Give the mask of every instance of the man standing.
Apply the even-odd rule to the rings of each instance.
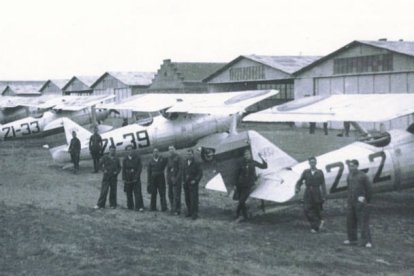
[[[186,217],[192,217],[193,220],[197,219],[198,215],[198,211],[199,199],[198,201],[199,193],[198,195],[199,189],[199,183],[202,177],[202,170],[201,166],[199,162],[195,161],[194,157],[194,153],[192,149],[187,149],[187,157],[183,167],[184,192],[185,196],[185,200],[188,211]]]
[[[175,214],[175,215],[179,215],[181,210],[181,192],[182,170],[182,161],[180,157],[177,153],[175,147],[171,145],[169,148],[169,155],[167,165],[167,172],[168,194],[171,208],[171,212]]]
[[[326,187],[324,175],[323,171],[316,168],[317,161],[315,157],[310,157],[308,160],[310,168],[305,170],[296,184],[296,188],[295,192],[299,193],[302,184],[305,182],[304,205],[304,213],[310,224],[312,233],[318,232],[322,227],[324,223],[321,213],[322,211],[322,206],[325,200],[326,196]]]
[[[96,173],[98,172],[99,162],[102,152],[102,139],[98,132],[98,128],[96,125],[94,128],[94,132],[91,136],[89,142],[89,150],[93,160],[94,170],[95,174]]]
[[[77,137],[77,135],[75,131],[72,131],[72,136],[73,138],[71,139],[68,151],[69,151],[71,158],[72,161],[74,165],[74,173],[76,174],[79,170],[79,165],[81,146],[80,141]]]
[[[248,149],[244,151],[244,156],[243,160],[240,164],[238,172],[238,180],[236,186],[236,193],[238,194],[238,198],[239,202],[236,211],[236,215],[235,219],[238,219],[241,212],[245,221],[248,217],[247,212],[246,202],[251,192],[251,190],[255,184],[256,179],[256,175],[255,168],[256,167],[263,169],[267,169],[267,162],[263,158],[261,154],[258,154],[262,161],[262,163],[256,162],[258,161],[253,160],[251,153]]]
[[[127,208],[131,210],[135,208],[136,211],[143,211],[144,205],[143,207],[143,202],[141,190],[141,182],[140,177],[142,169],[142,165],[140,156],[134,150],[131,145],[127,150],[128,152],[123,161],[122,172],[122,178],[124,182],[124,190],[126,194],[127,202]],[[133,197],[135,197],[135,207],[134,205],[134,201]]]
[[[167,162],[167,160],[160,155],[158,149],[154,147],[153,153],[153,157],[150,161],[148,165],[148,190],[151,194],[151,200],[150,211],[157,211],[156,206],[157,196],[158,192],[160,196],[161,208],[162,211],[167,211],[166,194],[165,196],[166,190],[165,177],[164,172]]]
[[[106,199],[109,189],[109,203],[111,208],[115,209],[117,206],[117,177],[121,169],[119,158],[115,156],[116,150],[115,146],[111,145],[109,149],[109,155],[105,155],[101,160],[99,165],[103,170],[103,177],[100,195],[95,209],[101,208],[105,208]]]
[[[347,245],[352,245],[356,244],[358,239],[357,228],[359,224],[361,235],[361,245],[371,249],[372,245],[369,224],[369,205],[372,193],[370,180],[364,172],[358,170],[359,162],[355,159],[347,162],[349,170],[349,174],[347,178],[348,189],[347,206],[347,233],[348,239],[343,242]]]
[[[123,119],[122,127],[129,125],[128,124],[128,119],[126,118]]]

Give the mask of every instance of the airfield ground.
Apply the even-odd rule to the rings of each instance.
[[[116,209],[94,210],[100,187],[101,175],[92,173],[92,162],[81,163],[80,173],[75,175],[69,170],[63,170],[52,161],[47,150],[40,148],[44,141],[0,142],[0,275],[367,275],[414,275],[414,191],[410,190],[381,194],[374,197],[371,225],[374,247],[370,249],[342,246],[342,242],[345,238],[345,201],[341,199],[328,201],[325,207],[326,227],[323,232],[316,234],[310,233],[299,204],[278,212],[262,215],[243,223],[237,223],[232,220],[236,203],[222,194],[200,188],[200,219],[194,221],[160,212],[133,212],[125,209],[126,204],[121,182],[118,186],[118,200],[120,207]],[[309,135],[306,129],[292,129],[287,126],[250,125],[247,127],[256,129],[298,160],[303,160],[310,155],[316,155],[353,141],[356,137],[338,138],[336,130],[325,136],[320,129],[315,135]],[[47,143],[65,142],[62,134],[47,139]],[[202,182],[203,186],[212,174],[212,168],[207,166]],[[149,206],[149,195],[144,191],[144,204]],[[144,172],[142,179],[146,179]]]

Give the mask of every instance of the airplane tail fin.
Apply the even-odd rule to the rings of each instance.
[[[259,153],[261,154],[268,164],[267,169],[262,169],[256,168],[257,182],[260,185],[264,183],[277,183],[282,181],[278,174],[284,169],[299,163],[293,158],[255,131],[245,131],[233,135],[229,135],[226,139],[213,148],[216,165],[216,169],[219,174],[207,183],[206,188],[214,190],[231,192],[234,188],[238,179],[238,170],[245,150],[249,150],[252,154],[253,159],[260,162]],[[260,198],[261,194],[255,197]]]
[[[89,139],[92,134],[91,132],[67,118],[62,118],[65,134],[66,140],[69,145],[72,138],[72,131],[75,131],[79,140],[83,141],[84,140]]]

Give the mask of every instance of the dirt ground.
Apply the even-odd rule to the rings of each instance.
[[[117,183],[119,208],[115,209],[94,210],[100,188],[101,174],[92,174],[92,162],[82,162],[79,174],[75,175],[69,170],[63,170],[51,160],[48,151],[42,148],[42,144],[64,142],[63,134],[42,140],[0,144],[0,275],[367,275],[414,275],[414,190],[379,194],[374,197],[371,225],[374,247],[370,249],[343,246],[342,242],[345,238],[345,201],[341,199],[328,201],[325,206],[326,228],[322,233],[311,234],[299,204],[283,210],[255,217],[245,223],[237,223],[232,220],[236,203],[224,195],[200,188],[200,218],[195,221],[161,212],[136,212],[125,209],[126,202],[121,183]],[[320,130],[314,135],[310,135],[304,129],[291,129],[285,126],[251,126],[299,160],[339,147],[354,140],[354,138],[338,138],[333,131],[326,137]],[[213,174],[211,167],[206,166],[202,187]],[[149,207],[149,195],[144,191],[144,205]],[[145,172],[142,176],[145,188]]]

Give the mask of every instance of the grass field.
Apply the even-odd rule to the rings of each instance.
[[[253,218],[246,223],[237,223],[232,220],[236,203],[224,195],[200,188],[200,219],[194,221],[160,212],[148,212],[138,213],[125,209],[126,202],[121,183],[118,184],[118,200],[120,209],[93,210],[99,194],[101,174],[92,174],[92,162],[81,163],[81,171],[77,175],[54,164],[46,150],[41,148],[41,144],[64,142],[63,134],[41,141],[0,143],[0,275],[367,275],[414,275],[414,190],[379,194],[374,197],[371,223],[374,247],[370,249],[342,246],[342,242],[345,238],[345,201],[341,199],[328,201],[325,207],[326,229],[317,235],[310,233],[300,205],[295,205],[287,209]],[[292,129],[286,126],[248,125],[244,127],[254,128],[299,160],[331,150],[353,141],[355,138],[338,138],[333,131],[327,137],[320,131],[310,136],[305,129]],[[202,181],[203,186],[212,174],[212,167],[207,166]],[[149,196],[144,192],[144,205],[149,207]],[[147,179],[144,172],[142,180]]]

